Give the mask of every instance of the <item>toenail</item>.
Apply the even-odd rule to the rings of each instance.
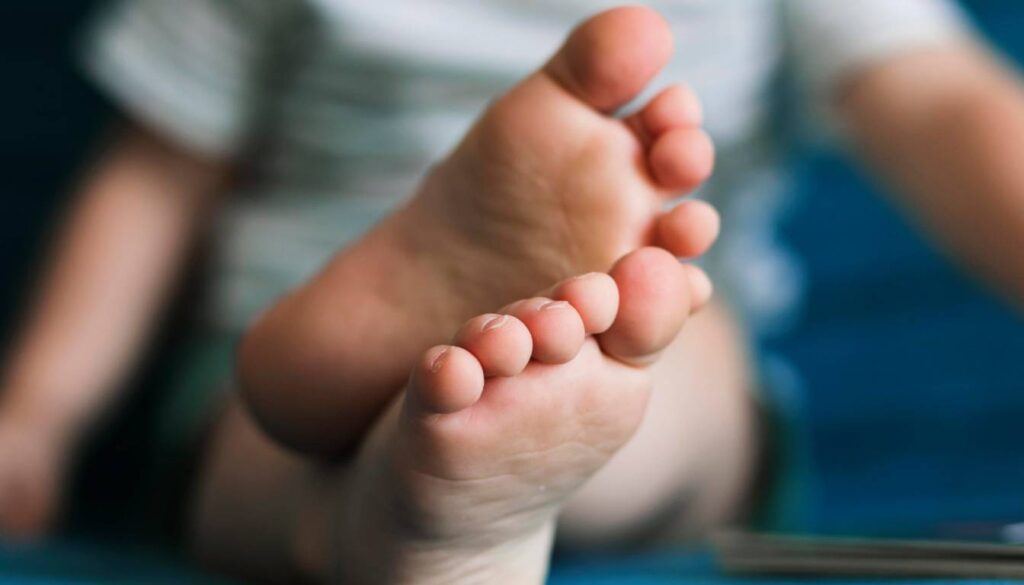
[[[567,301],[561,300],[556,301],[549,301],[542,304],[538,307],[538,310],[546,310],[566,308],[572,306]]]
[[[446,347],[439,352],[432,361],[430,365],[430,372],[435,373],[439,371],[443,365],[445,359],[449,352],[450,348]]]
[[[486,321],[482,327],[481,331],[488,331],[494,329],[500,328],[506,323],[508,319],[508,315],[499,315],[493,317]]]

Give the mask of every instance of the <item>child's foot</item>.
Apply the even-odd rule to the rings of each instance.
[[[693,189],[709,176],[713,159],[712,143],[700,128],[700,106],[694,94],[684,86],[673,86],[658,94],[636,114],[625,120],[614,117],[615,111],[638,95],[666,63],[673,47],[670,33],[662,18],[649,9],[634,7],[608,11],[587,21],[573,32],[561,50],[539,71],[522,81],[490,106],[452,154],[434,170],[397,223],[406,227],[403,234],[427,255],[446,243],[445,252],[432,260],[460,278],[450,284],[482,293],[477,301],[491,307],[495,297],[516,298],[565,277],[587,271],[605,271],[624,254],[643,245],[660,245],[681,256],[695,256],[713,239],[717,219],[707,204],[689,201],[672,214],[661,216],[662,206],[669,197]]]
[[[541,289],[572,274],[606,270],[622,255],[643,245],[661,246],[679,257],[701,255],[717,235],[717,215],[707,204],[690,200],[664,214],[661,207],[670,196],[694,188],[710,174],[713,156],[712,144],[700,128],[699,104],[691,91],[679,86],[669,87],[626,120],[614,117],[615,111],[638,95],[670,58],[672,39],[663,19],[647,8],[631,7],[604,12],[579,26],[546,65],[492,104],[454,152],[431,173],[413,200],[336,260],[312,283],[272,310],[248,337],[270,339],[303,356],[299,359],[278,358],[278,350],[249,351],[256,368],[242,367],[243,383],[256,415],[277,438],[298,447],[315,450],[335,449],[359,436],[392,396],[419,352],[470,315]],[[693,271],[696,288],[707,289],[706,278]],[[301,330],[293,343],[284,332]],[[284,367],[259,366],[280,359]]]
[[[466,322],[451,345],[437,346],[424,353],[401,400],[378,424],[362,452],[342,506],[339,569],[351,583],[540,583],[544,578],[556,516],[562,503],[630,438],[643,417],[651,381],[647,365],[676,336],[689,312],[687,275],[682,266],[666,251],[647,247],[626,256],[608,274],[592,273],[560,283],[545,296],[512,303],[499,314],[485,314]]]

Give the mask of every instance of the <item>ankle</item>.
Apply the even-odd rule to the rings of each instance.
[[[354,473],[348,475],[335,517],[335,530],[331,537],[335,553],[332,571],[338,581],[347,583],[430,584],[492,583],[541,584],[546,576],[555,529],[555,514],[549,510],[527,517],[510,517],[482,533],[424,512],[409,503],[417,498],[399,488],[404,483],[386,472],[385,466],[357,463]],[[388,447],[380,438],[371,436],[363,449],[381,454]],[[397,416],[394,408],[386,416]]]
[[[356,554],[339,555],[335,573],[341,582],[356,583],[414,584],[419,585],[437,584],[486,583],[527,585],[543,583],[546,577],[556,524],[552,521],[538,527],[535,531],[505,540],[496,537],[483,540],[472,538],[432,539],[405,538],[398,532],[390,533],[383,539],[350,533],[345,542],[340,542],[340,548]]]

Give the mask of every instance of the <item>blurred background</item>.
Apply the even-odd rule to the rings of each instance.
[[[793,408],[800,409],[809,425],[811,451],[806,453],[812,474],[811,515],[802,521],[821,530],[848,532],[891,524],[894,532],[935,522],[1001,523],[1024,516],[1024,454],[1020,439],[1024,409],[1024,322],[1017,312],[957,272],[904,224],[890,207],[878,199],[861,197],[879,187],[838,157],[828,153],[807,153],[801,162],[800,190],[820,196],[804,197],[786,227],[787,238],[798,245],[809,270],[811,291],[796,329],[762,343],[790,361],[795,370],[781,372],[796,385]]]
[[[948,524],[952,533],[1024,519],[1024,456],[1020,436],[1024,414],[1024,320],[1018,312],[976,285],[938,256],[879,195],[881,187],[835,153],[805,150],[793,154],[800,200],[784,229],[785,238],[800,255],[808,271],[810,290],[797,327],[782,337],[763,341],[766,347],[784,356],[795,369],[794,405],[809,424],[808,459],[812,486],[805,524],[817,530],[841,532],[877,531],[881,526],[899,532],[929,525]],[[1024,64],[1024,3],[995,0],[961,0],[987,38],[1020,69]]]
[[[806,304],[793,330],[761,341],[790,397],[787,407],[809,422],[803,469],[811,476],[802,523],[816,528],[847,531],[882,525],[896,528],[930,522],[1000,523],[1024,518],[1024,321],[1014,311],[964,278],[920,240],[876,193],[878,186],[834,153],[807,149],[792,153],[799,199],[783,230],[790,245],[802,254],[810,285]],[[0,97],[2,173],[0,177],[0,330],[5,341],[20,311],[51,225],[59,217],[71,184],[111,114],[110,108],[78,75],[72,61],[71,40],[93,1],[38,0],[31,2],[6,2],[0,10],[0,68],[6,81]],[[113,480],[131,473],[132,461],[145,452],[145,434],[134,433],[130,422],[106,432],[92,451],[104,454],[91,478],[78,478],[90,503],[81,514],[103,511],[99,526],[116,532],[119,503],[131,498],[130,483]],[[1019,64],[1024,64],[1024,3],[1001,0],[964,0],[963,4],[992,42]],[[140,378],[159,379],[161,359],[174,344],[173,330],[159,343]],[[139,391],[125,407],[145,411],[152,396]],[[98,524],[95,518],[74,518],[72,525]]]

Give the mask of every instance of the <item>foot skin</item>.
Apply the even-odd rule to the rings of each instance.
[[[343,507],[340,565],[346,583],[542,583],[559,506],[631,438],[643,415],[652,381],[648,365],[678,333],[690,311],[687,273],[674,257],[659,248],[643,248],[623,258],[608,274],[592,273],[559,283],[545,295],[515,302],[496,314],[485,314],[467,321],[450,345],[437,346],[424,353],[402,398],[374,430],[360,457]]]
[[[666,200],[696,187],[710,175],[714,149],[700,125],[700,105],[688,88],[671,85],[626,119],[614,113],[640,93],[667,62],[673,42],[664,20],[648,8],[630,7],[603,12],[580,25],[545,66],[493,102],[449,158],[437,166],[408,205],[382,223],[353,248],[340,255],[316,280],[277,306],[258,323],[242,348],[242,383],[256,416],[276,438],[306,451],[335,451],[353,442],[390,401],[422,348],[437,343],[467,317],[546,287],[573,274],[606,270],[625,253],[643,246],[659,246],[682,258],[702,255],[717,235],[718,217],[708,204],[691,200],[663,213]],[[711,293],[706,276],[692,268],[694,299]],[[358,316],[344,307],[360,306]]]
[[[471,282],[487,302],[502,294],[514,299],[563,278],[586,271],[605,271],[624,254],[643,245],[658,245],[684,258],[702,253],[717,233],[717,216],[707,204],[689,200],[667,215],[661,212],[666,199],[695,188],[711,174],[714,147],[700,127],[700,103],[686,86],[669,86],[627,119],[616,118],[615,112],[638,95],[671,57],[672,38],[662,18],[648,9],[633,7],[608,11],[589,20],[572,33],[561,50],[541,69],[497,100],[484,114],[453,154],[433,172],[403,215],[416,229],[404,230],[425,249],[440,238],[455,241],[451,251],[436,260],[461,274],[460,288]],[[478,269],[499,259],[505,269],[498,293],[492,271]]]

